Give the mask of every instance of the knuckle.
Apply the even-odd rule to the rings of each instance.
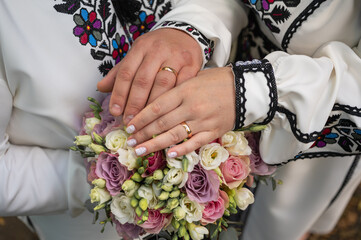
[[[159,86],[163,88],[168,88],[173,87],[174,83],[174,79],[173,81],[171,78],[163,76],[162,76],[158,78],[155,84],[158,86]]]
[[[159,102],[153,102],[150,106],[152,113],[156,114],[154,115],[159,115],[161,112],[161,104],[160,106]]]
[[[126,67],[122,68],[119,68],[118,72],[117,73],[118,78],[123,81],[127,82],[131,82],[133,78],[133,74],[131,73],[130,69],[129,69]]]
[[[156,124],[158,128],[161,132],[165,132],[163,131],[167,130],[167,124],[165,120],[163,119],[158,119],[157,121],[156,119]]]
[[[182,140],[180,136],[175,132],[174,131],[170,131],[168,132],[172,143],[177,143],[181,141]]]
[[[148,78],[141,76],[142,77],[137,77],[134,81],[134,85],[136,85],[136,86],[141,88],[145,88],[149,86],[150,86],[150,80]]]

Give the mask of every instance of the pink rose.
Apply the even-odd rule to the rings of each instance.
[[[259,148],[260,133],[258,131],[257,133],[253,133],[247,134],[246,138],[247,138],[250,148],[251,146],[252,152],[250,156],[250,163],[251,173],[252,173],[259,175],[270,175],[274,173],[278,167],[274,166],[270,166],[265,163],[262,159],[260,155]]]
[[[223,200],[224,200],[224,205],[226,210],[229,206],[229,198],[227,193],[221,190],[220,189],[219,193]]]
[[[190,200],[195,201],[199,203],[206,203],[210,201],[216,201],[219,197],[219,190],[220,182],[217,174],[212,170],[207,170],[203,169],[201,165],[195,165],[194,170],[188,174],[188,179],[185,186],[186,192]]]
[[[221,193],[216,201],[211,201],[207,203],[203,212],[201,222],[204,226],[205,225],[209,223],[213,223],[217,220],[223,216],[225,209],[225,202],[221,195]]]
[[[164,156],[162,151],[158,151],[154,153],[154,155],[147,158],[148,162],[148,166],[144,173],[142,175],[143,178],[147,177],[153,174],[154,171],[158,169],[162,169],[164,168],[166,164],[166,160]]]
[[[236,188],[241,184],[244,179],[246,179],[250,172],[250,166],[249,168],[250,161],[248,156],[230,156],[225,162],[220,165],[220,169],[222,173],[224,183],[231,189]]]
[[[168,226],[171,222],[172,214],[162,214],[161,215],[160,210],[156,210],[148,209],[149,217],[148,215],[148,220],[144,222],[144,223],[140,225],[146,232],[154,234],[158,234],[164,227]]]
[[[117,156],[106,152],[101,152],[98,158],[95,172],[98,176],[106,181],[106,187],[110,194],[114,196],[120,193],[122,184],[130,177],[131,173],[127,169],[127,167],[123,166],[118,160]]]

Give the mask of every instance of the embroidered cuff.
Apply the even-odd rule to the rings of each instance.
[[[270,122],[273,118],[275,114],[278,100],[277,93],[277,89],[272,66],[266,59],[262,60],[255,60],[243,62],[242,61],[236,62],[232,68],[235,76],[236,116],[234,129],[239,129],[252,123],[257,124],[264,125]]]
[[[187,33],[195,39],[199,44],[202,50],[203,56],[203,66],[208,62],[211,57],[214,50],[214,41],[208,39],[200,32],[197,29],[190,25],[186,23],[174,21],[166,21],[154,29],[152,30],[163,28],[172,28],[177,29],[183,31]]]

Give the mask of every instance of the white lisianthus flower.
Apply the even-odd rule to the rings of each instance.
[[[127,167],[128,170],[131,171],[135,168],[137,167],[137,165],[136,161],[137,157],[133,148],[123,149],[124,148],[120,148],[117,150],[118,156],[119,154],[118,159],[121,164]]]
[[[251,149],[248,144],[248,140],[244,137],[244,132],[240,131],[230,131],[223,135],[221,139],[222,145],[228,150],[230,154],[235,156],[244,155],[250,155],[252,150]]]
[[[130,198],[134,196],[135,192],[139,189],[140,185],[139,183],[135,183],[135,187],[133,189],[129,190],[125,190],[123,189],[124,192],[126,196]]]
[[[179,185],[179,188],[182,188],[185,184],[188,179],[188,173],[179,168],[171,168],[166,175],[163,180],[163,183],[169,183],[172,185]]]
[[[186,221],[190,223],[198,221],[200,221],[202,217],[202,213],[205,207],[202,205],[196,202],[191,200],[187,197],[183,197],[185,198],[181,199],[180,204],[181,208],[186,212],[186,218],[185,216]]]
[[[100,188],[96,186],[92,189],[91,190],[89,195],[90,197],[91,203],[98,202],[98,205],[100,205],[106,202],[111,199],[111,196],[108,191],[103,188]]]
[[[241,189],[237,189],[235,194],[234,198],[238,207],[242,210],[245,210],[248,206],[249,205],[254,203],[254,196],[252,192],[249,189],[245,188],[239,188]]]
[[[143,185],[138,189],[138,193],[141,198],[144,198],[148,200],[148,204],[155,196],[155,195],[153,191],[152,187],[148,187],[144,185]]]
[[[228,151],[218,143],[212,143],[204,146],[200,148],[199,157],[200,155],[200,162],[203,168],[207,170],[210,170],[215,169],[219,167],[221,163],[225,162],[228,159],[229,155]]]
[[[126,143],[128,135],[127,134],[125,131],[118,129],[107,134],[105,138],[105,146],[109,149],[114,152],[118,150],[120,148],[126,149],[127,144]]]
[[[129,223],[134,223],[135,216],[135,212],[133,207],[131,206],[130,201],[131,199],[121,193],[120,195],[114,196],[111,205],[110,204],[111,211],[114,215],[117,220],[122,224]]]
[[[101,122],[98,118],[92,117],[90,118],[86,118],[85,121],[85,125],[84,127],[87,134],[90,135],[93,130],[95,125],[99,124]]]
[[[210,234],[209,233],[208,229],[202,226],[199,226],[192,223],[187,223],[188,231],[189,229],[190,236],[192,240],[200,240],[204,238],[204,235]]]
[[[194,168],[194,166],[198,164],[199,162],[199,158],[198,154],[194,151],[193,151],[190,153],[185,155],[185,156],[188,160],[188,163],[187,172],[192,172]],[[176,158],[169,158],[167,155],[166,161],[167,159],[167,164],[171,167],[177,168],[181,168],[182,170],[182,160],[183,156]]]

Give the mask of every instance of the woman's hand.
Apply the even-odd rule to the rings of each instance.
[[[233,128],[235,117],[235,101],[234,76],[231,67],[221,67],[202,71],[198,73],[197,77],[185,82],[162,95],[151,103],[130,121],[127,128],[128,133],[134,133],[128,140],[128,145],[133,146],[137,145],[136,150],[137,155],[143,155],[175,145],[169,149],[168,154],[170,157],[181,156],[199,148],[222,135]],[[174,145],[189,137],[185,127],[181,123],[186,122],[192,133],[192,137],[180,144]],[[154,135],[159,135],[154,138],[151,137]]]
[[[146,104],[153,101],[154,99],[183,81],[195,76],[202,66],[203,60],[202,51],[197,41],[186,33],[179,30],[167,28],[163,28],[145,34],[136,39],[127,55],[99,82],[97,86],[99,91],[108,92],[112,91],[112,96],[110,100],[110,113],[117,117],[123,113],[125,123],[128,123],[130,119],[143,109]],[[165,67],[169,67],[164,70],[159,70]],[[171,69],[176,71],[172,73]]]

